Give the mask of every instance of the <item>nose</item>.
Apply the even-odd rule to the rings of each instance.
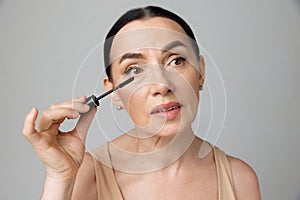
[[[164,67],[162,66],[153,66],[151,71],[149,75],[151,79],[152,84],[151,85],[151,93],[153,96],[162,95],[160,96],[165,96],[171,93],[175,92],[175,88],[173,83],[172,81],[164,69]]]

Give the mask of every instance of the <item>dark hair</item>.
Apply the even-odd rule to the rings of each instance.
[[[196,39],[192,30],[188,24],[180,17],[174,13],[171,12],[160,7],[154,6],[146,6],[148,7],[144,7],[132,9],[128,11],[119,18],[111,28],[108,33],[105,39],[104,48],[104,58],[105,70],[108,77],[111,82],[112,80],[111,68],[110,57],[110,53],[113,40],[113,37],[118,33],[120,29],[130,22],[136,20],[157,17],[162,17],[170,19],[178,23],[184,30],[188,36],[194,40],[196,44]],[[198,45],[195,45],[194,44],[194,48],[196,55],[199,55],[199,49]]]

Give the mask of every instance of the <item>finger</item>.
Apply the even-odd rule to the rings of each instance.
[[[60,107],[60,108],[51,109],[43,111],[43,112],[40,118],[39,122],[37,126],[37,130],[40,131],[44,131],[48,129],[53,125],[55,125],[59,124],[63,122],[65,118],[74,119],[78,117],[79,117],[79,113],[70,108],[64,108]]]
[[[85,104],[86,99],[84,95],[83,97],[78,97],[80,98],[73,99],[69,101],[61,103],[51,105],[50,109],[53,109],[62,107],[67,108],[71,108],[80,113],[85,113],[89,111],[89,106]]]
[[[84,96],[78,96],[80,97],[73,98],[72,101],[76,101],[84,103],[86,101],[86,97]]]
[[[91,110],[87,113],[83,114],[81,114],[80,119],[79,119],[75,129],[73,132],[78,135],[78,136],[82,141],[84,145],[85,143],[86,138],[88,131],[88,130],[93,119],[96,113],[97,109],[98,108],[96,108]]]
[[[70,108],[79,113],[84,113],[88,112],[90,108],[89,105],[84,104],[84,103],[74,101],[70,104],[66,104],[61,106],[65,108]]]
[[[37,118],[38,114],[38,110],[36,108],[32,108],[32,109],[26,116],[24,122],[23,131],[22,131],[24,136],[30,141],[36,137],[38,136],[37,133],[37,131],[35,129],[35,122]]]
[[[72,104],[72,102],[78,102],[85,103],[86,99],[86,97],[84,96],[79,96],[81,97],[77,97],[65,102],[58,103],[54,104],[52,104],[50,108],[64,107],[64,105]]]

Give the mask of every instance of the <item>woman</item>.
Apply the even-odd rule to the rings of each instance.
[[[123,88],[111,94],[110,97],[118,109],[125,109],[135,124],[135,128],[101,147],[85,153],[85,137],[96,110],[89,111],[89,106],[85,105],[86,97],[80,97],[67,102],[52,105],[49,109],[43,112],[36,127],[35,121],[39,112],[35,108],[26,116],[23,132],[45,165],[47,174],[42,199],[227,199],[260,199],[258,181],[255,173],[247,164],[240,160],[227,155],[219,149],[196,137],[191,128],[199,102],[199,93],[204,83],[204,61],[200,54],[193,32],[185,21],[173,13],[158,7],[149,6],[144,8],[133,9],[124,14],[113,26],[106,37],[104,56],[107,76],[104,80],[105,89],[110,90],[119,83],[133,76],[135,80]],[[84,113],[73,131],[66,133],[60,132],[58,128],[65,118],[74,119],[79,117],[80,113]]]

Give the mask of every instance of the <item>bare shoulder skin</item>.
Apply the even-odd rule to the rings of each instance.
[[[258,180],[257,176],[255,172],[248,164],[241,160],[240,159],[229,156],[228,157],[229,161],[231,165],[236,196],[238,200],[260,200],[261,198]]]
[[[97,200],[96,178],[92,155],[91,157],[90,153],[85,153],[84,159],[82,164],[79,169],[75,183],[73,193],[72,200],[80,200],[84,199],[93,200]]]

